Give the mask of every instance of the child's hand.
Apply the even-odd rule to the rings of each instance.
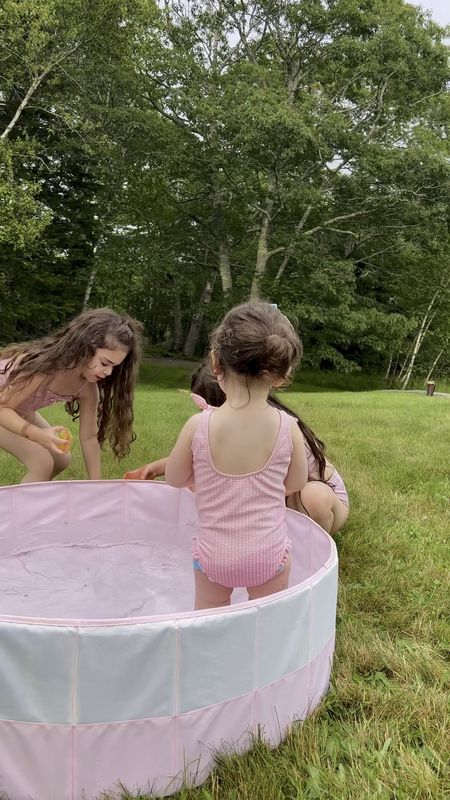
[[[66,453],[70,452],[71,444],[72,446],[73,437],[69,429],[63,427],[63,430],[58,432],[58,437],[61,441],[59,448],[61,452]]]
[[[142,479],[147,480],[152,480],[165,474],[165,460],[158,460],[147,464],[142,467]]]
[[[152,480],[165,474],[165,467],[167,459],[160,459],[160,460],[148,463],[133,471],[127,472],[124,476],[125,479],[138,480]]]
[[[63,426],[55,426],[48,428],[40,428],[31,424],[27,438],[39,444],[49,450],[52,454],[61,455],[61,452],[68,452],[71,441],[71,436],[67,429]],[[65,441],[65,433],[69,433],[70,439]]]
[[[145,467],[143,466],[135,470],[126,472],[123,477],[124,479],[131,480],[143,480],[143,471]]]

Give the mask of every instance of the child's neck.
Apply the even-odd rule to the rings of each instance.
[[[266,380],[255,378],[249,378],[231,373],[227,375],[225,383],[226,401],[227,406],[234,409],[249,408],[255,409],[256,407],[263,408],[268,405],[267,399],[270,389],[270,385]]]

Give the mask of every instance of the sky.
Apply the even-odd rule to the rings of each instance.
[[[408,0],[409,4],[421,6],[423,8],[431,11],[433,19],[441,25],[450,25],[450,0]]]

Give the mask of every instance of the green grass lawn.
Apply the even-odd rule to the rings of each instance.
[[[330,693],[310,720],[294,726],[283,745],[272,751],[259,741],[248,755],[222,758],[208,782],[200,789],[187,789],[175,796],[179,800],[329,800],[441,798],[450,797],[449,695],[450,671],[447,659],[450,640],[449,612],[450,508],[449,443],[450,399],[411,394],[376,392],[302,392],[298,383],[283,397],[327,443],[329,456],[345,477],[351,499],[350,521],[337,538],[340,561],[340,587],[337,626],[337,645]],[[187,387],[190,370],[184,367],[157,367],[146,366],[136,400],[136,428],[138,435],[130,456],[120,465],[105,453],[104,477],[120,477],[124,471],[168,452],[182,423],[195,410],[188,396],[177,392],[176,387]],[[0,484],[16,482],[20,474],[12,459],[0,453]],[[84,477],[79,450],[75,442],[73,463],[66,478]],[[44,412],[50,421],[61,423],[65,414],[61,407]]]

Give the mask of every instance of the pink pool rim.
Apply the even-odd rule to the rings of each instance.
[[[231,608],[194,613],[190,541],[196,523],[195,500],[189,490],[177,490],[164,484],[127,481],[62,481],[0,488],[0,790],[11,800],[92,800],[123,785],[130,791],[169,796],[186,784],[201,785],[213,767],[215,752],[245,752],[256,732],[274,746],[282,740],[291,724],[307,717],[327,691],[334,648],[337,583],[337,555],[333,540],[309,518],[288,510],[288,526],[293,545],[293,566],[289,590],[249,603],[243,590],[236,591]]]

